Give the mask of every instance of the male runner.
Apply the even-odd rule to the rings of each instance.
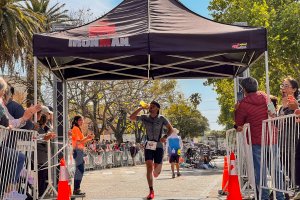
[[[146,131],[147,138],[147,142],[145,146],[145,157],[147,172],[147,179],[150,191],[149,196],[148,194],[147,199],[154,199],[153,176],[156,177],[161,173],[163,157],[164,153],[163,148],[163,144],[162,144],[171,133],[173,128],[167,119],[163,116],[159,114],[160,105],[157,101],[152,101],[149,107],[149,114],[145,115],[137,116],[142,109],[148,109],[148,107],[142,107],[138,108],[135,112],[131,114],[130,119],[132,121],[142,121],[145,127]],[[163,132],[163,128],[164,126],[168,129],[167,134],[168,135],[162,136]],[[154,166],[152,165],[154,160]]]

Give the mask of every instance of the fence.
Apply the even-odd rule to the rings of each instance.
[[[257,199],[254,175],[254,169],[252,153],[252,144],[250,134],[251,136],[250,126],[249,124],[245,124],[242,132],[236,132],[236,129],[231,129],[226,131],[226,140],[225,140],[227,155],[227,159],[229,163],[229,156],[232,152],[235,154],[237,162],[236,161],[236,166],[238,169],[238,174],[240,186],[241,191],[244,198],[253,198]],[[229,170],[230,164],[230,162],[228,166],[228,172]]]
[[[145,162],[144,154],[144,150],[139,150],[136,156],[135,157],[135,163],[133,160],[128,149],[124,150],[126,151],[113,151],[113,150],[97,152],[90,151],[86,151],[86,156],[84,157],[85,165],[85,170],[103,169],[107,168],[118,167],[127,166],[135,164],[144,164]],[[68,168],[71,174],[74,174],[75,168],[75,162],[72,156],[72,147],[70,144],[68,147],[69,156],[68,157]]]
[[[0,199],[15,199],[26,198],[26,193],[32,193],[34,196],[37,192],[35,188],[37,188],[37,178],[36,180],[37,167],[36,165],[32,166],[32,156],[35,161],[37,157],[36,150],[36,142],[37,134],[35,131],[31,131],[14,129],[12,130],[4,127],[0,127]],[[32,172],[32,168],[34,169]]]
[[[299,124],[295,115],[288,115],[286,116],[278,117],[266,120],[263,121],[262,140],[261,163],[261,168],[260,172],[261,176],[260,181],[260,195],[263,189],[268,189],[274,191],[287,193],[293,195],[295,187],[295,157],[296,147],[299,137]],[[275,200],[275,192],[273,192]]]

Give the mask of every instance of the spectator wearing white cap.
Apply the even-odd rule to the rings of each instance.
[[[35,125],[35,130],[39,133],[38,137],[37,148],[37,159],[39,168],[43,166],[48,160],[48,153],[47,145],[46,141],[47,141],[56,137],[56,135],[53,131],[47,124],[47,122],[48,116],[51,112],[48,107],[43,105],[40,110],[37,114],[37,122]],[[45,191],[47,187],[47,182],[48,176],[47,169],[43,169],[38,171],[38,182],[39,196],[42,196]]]
[[[169,162],[171,165],[172,174],[172,178],[175,178],[174,166],[176,166],[177,172],[177,176],[181,176],[181,174],[179,170],[179,160],[181,152],[181,150],[183,146],[182,140],[180,136],[178,136],[179,130],[175,128],[174,127],[170,136],[169,135],[166,141],[166,147],[168,154],[169,158]]]

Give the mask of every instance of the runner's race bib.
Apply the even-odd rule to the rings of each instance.
[[[157,144],[157,142],[153,141],[147,141],[146,149],[152,150],[156,150]]]

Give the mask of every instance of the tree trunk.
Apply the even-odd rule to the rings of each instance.
[[[31,53],[28,53],[27,56],[27,61],[26,65],[27,69],[27,100],[26,104],[28,108],[31,104],[34,104],[34,66],[33,57]],[[44,103],[42,96],[41,91],[42,80],[41,73],[38,73],[39,71],[38,69],[37,81],[37,94],[38,102],[40,102]]]
[[[93,129],[96,138],[97,138],[99,137],[100,139],[98,124],[97,119],[97,109],[98,103],[97,99],[93,99],[93,125],[94,131]]]
[[[141,124],[140,127],[138,122],[134,122],[135,124],[135,135],[136,141],[137,143],[141,143],[142,139],[142,130],[143,126]]]
[[[32,104],[34,103],[34,68],[29,65],[27,65],[27,89],[26,106],[28,107]]]

